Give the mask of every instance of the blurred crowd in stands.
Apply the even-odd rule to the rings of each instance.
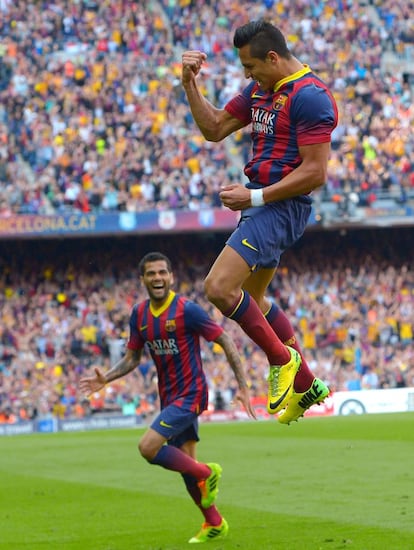
[[[148,250],[161,250],[170,256],[175,267],[176,289],[196,300],[233,335],[246,367],[254,396],[266,396],[268,366],[265,356],[245,335],[234,322],[226,319],[204,299],[203,278],[226,236],[208,234],[197,236],[129,238],[116,241],[108,239],[0,243],[0,422],[12,422],[54,416],[59,418],[82,417],[98,412],[138,413],[145,418],[157,409],[156,372],[147,355],[139,367],[126,377],[113,383],[87,401],[78,391],[78,378],[91,370],[93,366],[109,367],[123,354],[129,331],[128,321],[132,305],[146,296],[139,282],[138,261]],[[308,232],[296,247],[285,254],[269,295],[286,311],[293,322],[312,370],[334,390],[364,390],[380,388],[414,387],[414,274],[412,262],[413,229],[385,229],[342,234],[335,232]],[[209,383],[212,407],[229,407],[236,388],[234,377],[220,348],[202,341],[204,363]]]
[[[203,74],[204,91],[214,103],[222,105],[246,83],[232,41],[234,28],[252,18],[267,17],[281,27],[294,54],[307,63],[331,86],[340,107],[340,123],[334,134],[328,184],[322,192],[324,200],[340,202],[344,196],[361,205],[369,206],[384,191],[404,202],[414,186],[413,75],[403,67],[413,67],[414,34],[412,1],[400,0],[330,0],[302,1],[166,0],[150,2],[127,0],[54,0],[48,1],[0,0],[0,215],[27,214],[52,214],[79,211],[141,211],[151,209],[184,208],[196,209],[220,205],[217,194],[220,185],[236,180],[244,181],[242,166],[250,151],[248,131],[241,131],[224,145],[205,143],[193,123],[180,84],[180,61],[183,48],[202,49],[209,55]]]
[[[222,184],[244,180],[242,169],[250,150],[248,129],[222,144],[205,143],[194,125],[180,83],[180,53],[187,48],[204,50],[209,56],[202,75],[205,95],[221,106],[246,83],[231,40],[235,27],[253,18],[268,17],[282,29],[294,54],[313,68],[331,86],[340,108],[340,122],[334,134],[328,182],[318,198],[339,203],[346,195],[356,204],[370,206],[381,193],[389,193],[404,202],[414,186],[413,77],[405,67],[414,65],[413,3],[406,0],[299,0],[295,1],[173,0],[146,2],[127,0],[0,0],[0,216],[86,212],[142,211],[155,209],[220,207],[218,191]],[[142,254],[155,248],[168,253],[174,261],[179,290],[197,300],[232,333],[243,356],[255,396],[265,395],[268,365],[264,356],[234,323],[225,319],[204,299],[202,280],[225,237],[208,235],[196,238],[113,240],[0,242],[0,423],[47,417],[82,417],[97,411],[136,412],[146,418],[157,408],[156,373],[147,357],[135,372],[87,400],[78,391],[78,378],[97,364],[107,368],[123,353],[128,332],[127,322],[132,304],[146,295],[139,285],[137,263]],[[414,234],[409,229],[397,234],[393,230],[357,235],[324,234],[322,239],[312,233],[284,258],[270,293],[292,318],[314,372],[335,390],[414,386],[413,333],[414,305],[414,277],[410,253]],[[228,406],[235,391],[233,376],[220,350],[203,342],[203,353],[213,401]]]

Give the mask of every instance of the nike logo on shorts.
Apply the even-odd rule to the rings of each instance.
[[[171,428],[174,427],[168,424],[163,420],[160,421],[160,426],[167,428]]]
[[[258,252],[258,249],[248,242],[247,238],[245,238],[241,241],[243,245],[257,252]]]

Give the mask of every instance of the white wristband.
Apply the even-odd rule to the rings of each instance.
[[[263,195],[263,189],[254,189],[250,190],[250,195],[251,203],[252,207],[259,207],[264,205],[265,203]]]

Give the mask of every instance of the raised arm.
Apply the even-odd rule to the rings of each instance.
[[[243,367],[241,361],[240,356],[232,339],[225,331],[214,341],[222,347],[226,355],[226,357],[233,371],[239,387],[239,391],[236,396],[236,399],[242,403],[249,416],[256,419],[256,415],[253,407],[250,401],[250,394]]]
[[[220,141],[235,131],[243,127],[243,123],[229,114],[226,110],[217,108],[210,103],[202,94],[196,82],[196,78],[199,73],[203,63],[207,57],[205,53],[198,51],[186,51],[182,56],[182,84],[188,100],[193,117],[196,123],[206,140],[216,142]]]

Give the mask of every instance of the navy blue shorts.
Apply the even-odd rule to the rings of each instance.
[[[154,420],[150,427],[155,431],[167,439],[169,444],[180,448],[186,441],[199,441],[198,430],[198,415],[194,412],[184,409],[173,404],[164,408]]]
[[[279,265],[281,254],[290,247],[303,235],[312,210],[311,200],[292,199],[268,204],[262,207],[250,208],[243,211],[238,226],[227,240],[226,244],[235,250],[247,263],[253,271],[262,268],[275,268]]]

